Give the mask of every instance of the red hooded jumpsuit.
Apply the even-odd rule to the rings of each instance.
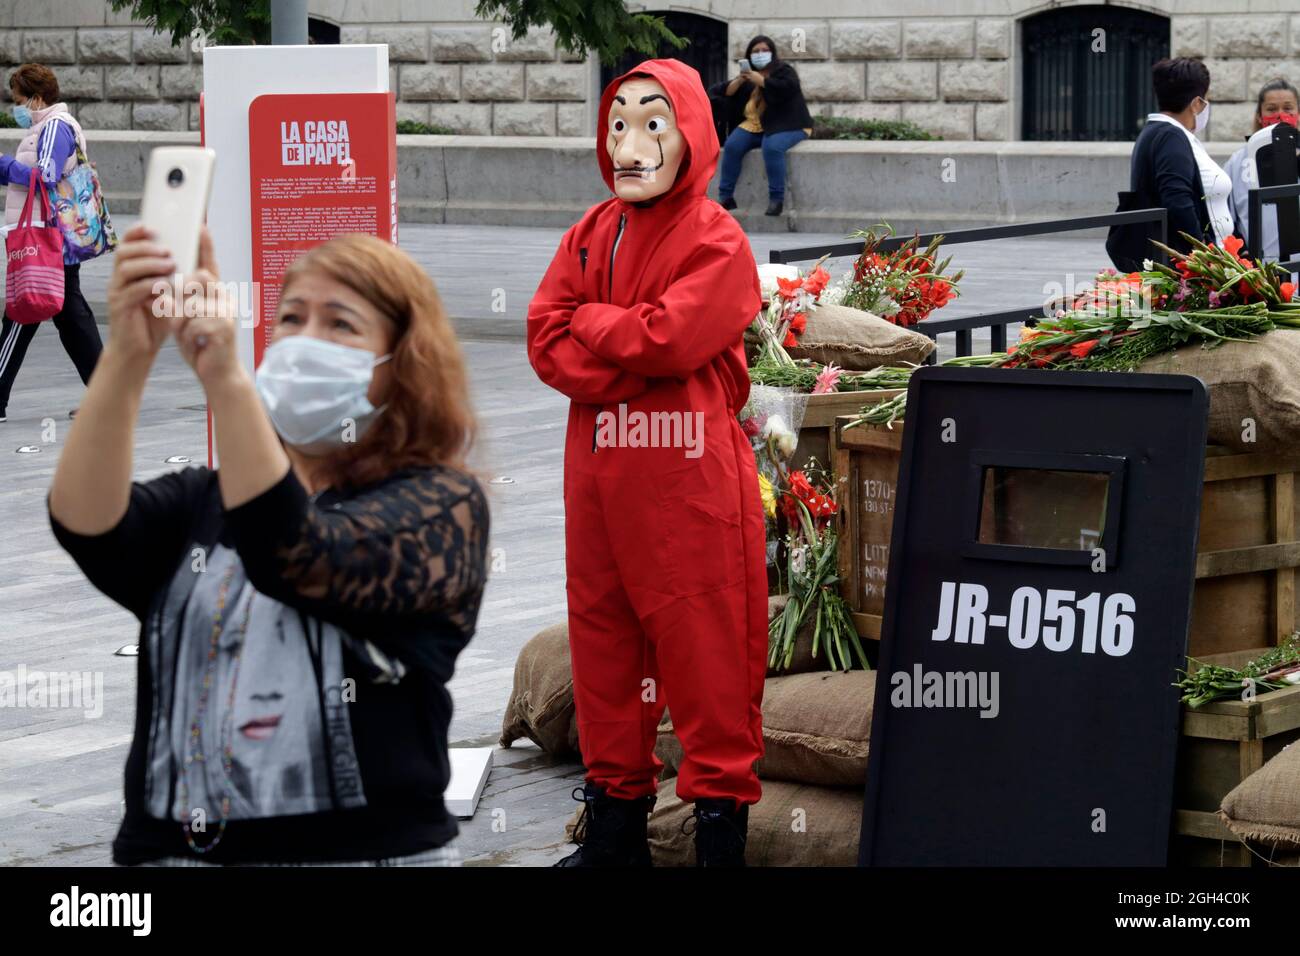
[[[745,805],[759,801],[761,790],[752,764],[762,755],[761,708],[768,638],[764,521],[753,452],[736,421],[750,390],[741,335],[761,307],[756,267],[746,236],[733,217],[704,195],[720,154],[709,102],[697,71],[677,61],[652,59],[635,67],[664,86],[687,150],[671,190],[642,206],[611,198],[592,208],[566,234],[528,310],[528,354],[540,379],[570,398],[564,482],[569,631],[579,734],[588,780],[621,800],[653,795],[661,765],[653,753],[658,721],[667,704],[684,751],[676,787],[682,800],[730,797]],[[595,441],[600,412],[616,415],[624,402],[630,426],[636,412],[670,412],[702,422],[702,453],[689,455],[683,447],[634,447],[633,428],[618,447]],[[612,82],[601,97],[597,160],[605,183],[615,189],[603,131],[615,93],[627,74]]]

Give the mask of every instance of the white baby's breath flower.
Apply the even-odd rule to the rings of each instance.
[[[1143,271],[1152,271],[1154,268],[1154,262],[1150,259],[1144,259],[1142,262],[1142,267]]]
[[[838,278],[834,280],[823,290],[819,305],[838,305],[842,304],[851,284],[852,276],[848,273],[844,273]]]

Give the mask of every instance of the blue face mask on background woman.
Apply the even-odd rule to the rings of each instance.
[[[771,62],[773,54],[769,51],[753,52],[750,57],[751,64],[755,69],[760,70],[766,68]]]
[[[28,106],[15,104],[12,109],[12,114],[17,125],[21,128],[31,128],[33,121],[32,112]]]

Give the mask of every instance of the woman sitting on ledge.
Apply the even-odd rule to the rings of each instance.
[[[776,216],[783,212],[786,169],[785,152],[812,134],[812,120],[794,67],[777,57],[775,44],[769,37],[758,35],[749,42],[744,56],[751,68],[730,80],[715,84],[710,90],[710,97],[731,130],[723,146],[718,200],[725,209],[735,210],[734,192],[745,153],[761,146],[769,186],[769,204],[765,215]]]

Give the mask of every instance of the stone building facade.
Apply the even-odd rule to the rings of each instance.
[[[1084,18],[1118,6],[1034,0],[916,0],[905,5],[892,0],[685,0],[670,7],[699,26],[724,31],[729,71],[754,33],[773,36],[783,56],[796,63],[811,111],[831,116],[908,120],[947,139],[1020,139],[1026,90],[1024,23],[1044,11],[1069,10]],[[474,19],[475,0],[309,0],[310,15],[344,42],[387,43],[400,116],[471,135],[591,135],[601,80],[599,63],[559,51],[550,32],[537,30],[514,42],[503,27]],[[32,59],[56,68],[68,102],[86,127],[173,130],[197,128],[202,49],[198,42],[178,47],[97,0],[9,0],[0,11],[0,71]],[[1300,85],[1300,13],[1278,12],[1276,0],[1239,0],[1232,12],[1208,0],[1157,0],[1121,5],[1166,20],[1169,54],[1204,58],[1212,73],[1210,138],[1236,139],[1249,131],[1256,89],[1277,75]],[[659,11],[653,4],[629,4],[633,9]]]

